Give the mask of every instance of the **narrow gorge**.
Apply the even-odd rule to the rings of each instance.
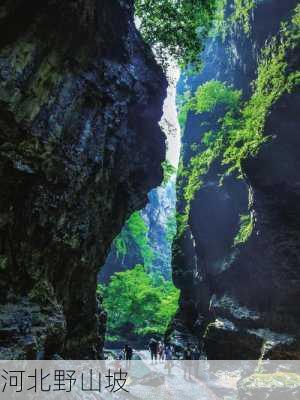
[[[188,343],[198,347],[202,358],[217,360],[300,359],[300,268],[300,136],[299,93],[300,5],[298,0],[101,0],[36,1],[14,0],[0,3],[0,359],[103,359],[108,351],[122,348],[127,343],[137,349],[146,349],[151,338],[171,343],[179,357]]]

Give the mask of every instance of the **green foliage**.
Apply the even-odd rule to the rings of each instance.
[[[250,35],[251,29],[250,18],[252,10],[255,8],[256,4],[255,0],[233,0],[233,5],[229,11],[229,15],[225,15],[228,13],[227,5],[228,7],[228,0],[218,0],[217,2],[212,25],[212,28],[209,35],[213,37],[220,36],[224,39],[228,33],[234,29],[238,26],[241,27],[246,35]]]
[[[198,154],[192,157],[189,164],[185,169],[181,170],[181,174],[185,179],[183,196],[186,202],[185,212],[178,217],[178,230],[179,234],[184,232],[187,223],[190,210],[190,204],[196,193],[200,188],[213,162],[217,159],[226,166],[224,175],[234,173],[242,178],[241,161],[250,156],[255,156],[263,143],[271,139],[270,132],[268,136],[264,131],[266,120],[273,105],[284,93],[291,92],[296,85],[300,83],[300,71],[290,71],[286,55],[298,46],[300,41],[299,27],[300,23],[300,4],[296,9],[291,23],[283,23],[279,38],[274,38],[268,43],[261,53],[257,70],[258,74],[257,78],[253,83],[253,93],[248,101],[242,101],[242,93],[223,83],[213,80],[199,87],[194,97],[189,99],[189,106],[195,113],[214,112],[216,107],[220,105],[224,115],[204,134]]]
[[[104,305],[105,309],[109,310],[108,321],[108,334],[115,337],[120,335],[121,331],[128,326],[132,327],[134,333],[141,335],[151,333],[164,334],[169,322],[176,312],[178,303],[179,292],[170,281],[166,281],[160,276],[147,274],[143,266],[138,265],[133,269],[114,274],[108,286],[98,288],[104,298]]]
[[[227,1],[228,0],[218,0],[217,2],[213,20],[212,24],[212,28],[209,33],[209,36],[212,37],[220,36],[223,38],[225,37],[227,30],[227,23],[225,17],[225,12]]]
[[[188,113],[191,108],[191,102],[192,96],[190,91],[186,91],[181,95],[177,95],[177,99],[178,119],[181,130],[183,131],[184,128],[186,123]]]
[[[217,105],[224,105],[226,109],[233,111],[237,109],[241,96],[241,92],[233,89],[221,82],[216,80],[212,80],[207,82],[200,86],[197,90],[194,98],[190,101],[191,109],[197,113],[209,112],[213,112]]]
[[[143,260],[145,267],[149,267],[154,257],[153,251],[149,243],[148,234],[148,228],[144,220],[139,212],[134,212],[128,220],[120,235],[115,239],[114,244],[115,244],[118,257],[126,256],[128,249],[128,245],[130,242],[134,242],[138,248],[141,256]]]
[[[245,34],[249,34],[251,30],[250,21],[250,14],[253,9],[256,5],[255,0],[234,0],[234,10],[231,16],[230,21],[231,24],[239,24],[243,27]]]
[[[253,218],[251,214],[242,214],[244,215],[240,215],[240,228],[234,240],[234,246],[237,246],[238,244],[242,244],[247,242],[253,231]]]
[[[166,186],[169,181],[176,172],[176,168],[167,160],[165,160],[162,164],[163,169],[164,173],[164,177],[162,185],[165,186]]]
[[[177,228],[176,217],[176,212],[167,219],[166,226],[166,238],[169,243],[172,244],[174,237],[176,233]]]
[[[258,67],[258,76],[253,85],[253,94],[248,102],[247,101],[237,117],[233,118],[229,115],[224,116],[223,130],[228,134],[228,140],[222,161],[230,166],[228,172],[236,171],[241,172],[241,161],[250,155],[255,156],[263,143],[271,138],[263,135],[266,120],[272,106],[284,93],[291,92],[296,85],[299,84],[299,71],[293,72],[289,72],[287,57],[288,53],[299,45],[299,34],[294,33],[299,30],[299,25],[297,26],[297,16],[299,13],[300,7],[297,7],[296,12],[291,24],[287,25],[283,23],[280,39],[273,38],[262,51]]]
[[[144,261],[144,265],[147,267],[150,265],[153,259],[153,250],[149,244],[148,233],[148,228],[144,220],[139,212],[134,212],[130,218],[127,223],[128,229],[133,239],[139,248],[142,257]]]
[[[165,63],[170,55],[174,56],[177,61],[182,65],[195,64],[199,64],[199,55],[202,50],[202,44],[208,33],[216,5],[217,0],[139,0],[135,0],[135,7],[136,14],[139,19],[141,24],[140,29],[145,39],[150,45],[155,47],[159,56]]]
[[[294,372],[278,371],[280,372],[268,373],[255,373],[246,378],[242,379],[239,383],[239,389],[242,393],[246,393],[251,396],[252,392],[254,396],[258,393],[262,393],[266,394],[266,397],[275,398],[277,393],[289,393],[286,389],[293,390],[299,390],[300,384],[300,375]],[[284,395],[279,396],[284,398]],[[287,398],[289,397],[287,394]]]
[[[127,253],[127,247],[126,242],[121,233],[115,240],[114,242],[118,258],[126,255]]]
[[[224,149],[224,142],[222,133],[211,130],[204,134],[202,141],[204,148],[197,154],[191,158],[188,170],[188,177],[184,192],[184,196],[189,208],[189,204],[193,199],[195,194],[203,184],[203,180],[200,178],[207,174],[212,163],[221,153]],[[212,80],[204,84],[197,89],[194,99],[191,100],[192,108],[196,113],[209,112],[213,112],[217,105],[222,105],[225,113],[226,109],[231,116],[238,108],[241,97],[241,92],[233,89],[229,86],[219,81]]]

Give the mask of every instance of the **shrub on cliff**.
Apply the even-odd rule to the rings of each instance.
[[[153,260],[154,254],[149,242],[148,235],[148,231],[149,229],[146,224],[140,213],[141,212],[134,212],[128,220],[120,235],[116,238],[115,243],[117,253],[118,257],[124,257],[127,253],[131,242],[135,243],[139,251],[141,257],[145,266],[148,268]]]
[[[241,164],[243,160],[256,155],[263,144],[272,139],[272,135],[266,135],[264,129],[267,118],[272,107],[281,96],[294,90],[300,81],[300,72],[290,65],[290,53],[299,47],[300,39],[299,30],[300,22],[300,4],[295,10],[291,21],[282,23],[280,33],[268,41],[261,52],[257,68],[257,78],[252,83],[252,94],[249,99],[244,100],[241,92],[225,82],[213,80],[200,85],[194,96],[188,96],[185,108],[196,113],[214,113],[217,106],[222,113],[217,122],[207,126],[207,131],[194,147],[196,154],[192,156],[187,166],[181,166],[179,173],[180,178],[184,180],[183,187],[183,197],[186,204],[184,212],[177,216],[179,234],[183,233],[186,227],[190,210],[190,204],[197,192],[201,188],[212,165],[218,159],[224,166],[224,172],[220,179],[220,184],[225,175],[233,174],[242,179],[242,171]],[[237,236],[235,244],[243,242],[253,228],[248,214],[247,219],[241,220],[241,230]]]

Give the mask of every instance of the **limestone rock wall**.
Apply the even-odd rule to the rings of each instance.
[[[199,344],[207,356],[212,359],[256,359],[260,357],[281,358],[299,358],[299,342],[300,255],[299,162],[300,158],[298,133],[300,121],[296,110],[299,105],[299,96],[296,90],[282,95],[269,112],[265,124],[264,135],[272,135],[272,140],[262,145],[256,157],[248,157],[242,164],[243,179],[236,179],[235,175],[226,176],[221,187],[219,181],[225,167],[216,159],[204,179],[204,183],[197,192],[191,204],[187,228],[176,240],[173,247],[173,276],[175,284],[181,289],[180,307],[169,333],[174,341],[178,343],[193,341]],[[199,75],[182,80],[179,90],[184,91],[186,83],[193,90],[203,83],[213,79],[219,80],[243,91],[244,100],[250,97],[253,88],[251,84],[256,77],[260,51],[271,37],[278,34],[282,22],[290,18],[297,1],[272,1],[259,1],[249,15],[251,28],[247,35],[238,25],[224,40],[217,39],[209,40],[204,55],[205,68]],[[200,142],[207,128],[204,123],[217,124],[220,114],[217,108],[214,113],[197,115],[189,113],[183,137],[182,158],[183,168],[187,166],[193,154],[191,144]],[[253,223],[253,230],[246,242],[235,246],[234,240],[239,230],[240,215],[250,212]],[[177,210],[181,214],[186,205],[183,195],[185,180],[180,178],[178,182],[178,197]],[[288,54],[289,70],[299,69],[299,47]]]
[[[165,156],[165,138],[158,125],[167,84],[161,70],[156,64],[150,50],[143,42],[133,23],[133,1],[104,0],[46,1],[2,1],[0,8],[0,358],[97,358],[101,356],[106,316],[97,302],[95,293],[99,268],[104,262],[110,245],[132,211],[145,207],[148,191],[160,184],[162,177],[161,163]]]

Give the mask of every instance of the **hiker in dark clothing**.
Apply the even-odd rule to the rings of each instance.
[[[195,345],[192,352],[192,356],[193,360],[200,360],[201,356],[201,353],[198,346],[196,345]]]
[[[131,348],[127,343],[124,347],[123,353],[124,351],[124,357],[126,361],[126,368],[130,368],[130,362],[132,358],[133,352],[132,346]]]
[[[125,360],[131,360],[132,358],[133,353],[133,349],[128,345],[126,344],[124,348],[124,356]]]
[[[189,378],[191,378],[192,364],[193,356],[193,352],[189,343],[188,344],[186,348],[185,348],[183,353],[184,365],[184,377],[185,379],[188,373]]]
[[[151,359],[153,362],[153,360],[157,361],[158,345],[157,341],[156,340],[152,338],[149,343],[149,350],[151,354]]]
[[[186,348],[184,350],[183,357],[184,355],[183,359],[186,360],[192,360],[193,358],[193,352],[189,343]]]

